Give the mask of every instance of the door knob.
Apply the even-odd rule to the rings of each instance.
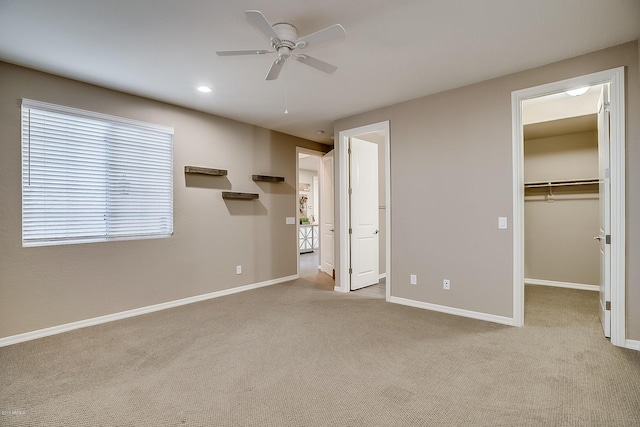
[[[375,230],[374,234],[378,234],[379,232],[379,230]]]
[[[592,239],[600,241],[604,238],[601,236],[596,236]]]

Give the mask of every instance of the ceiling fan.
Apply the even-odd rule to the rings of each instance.
[[[254,55],[261,55],[271,53],[277,53],[278,57],[273,63],[267,75],[265,80],[273,80],[277,79],[285,63],[286,59],[292,56],[298,61],[319,70],[330,74],[337,70],[336,66],[307,55],[294,53],[295,50],[301,50],[328,42],[343,39],[346,35],[344,28],[338,23],[299,39],[296,27],[288,23],[270,24],[261,12],[256,10],[249,10],[244,12],[248,21],[264,34],[269,40],[274,50],[251,50],[217,51],[217,56]]]

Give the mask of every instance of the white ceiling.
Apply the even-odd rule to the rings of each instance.
[[[278,0],[0,0],[0,60],[30,67],[98,85],[208,112],[331,145],[332,125],[336,119],[426,95],[550,63],[640,38],[640,0],[326,0],[320,1]],[[271,23],[287,22],[296,26],[301,37],[339,22],[348,32],[345,41],[316,48],[308,54],[340,67],[333,75],[328,75],[291,60],[277,81],[263,80],[275,55],[216,57],[215,50],[246,49],[270,49],[265,37],[245,20],[244,10],[259,9]],[[200,85],[211,85],[213,93],[203,95],[194,89]],[[289,114],[284,115],[286,92]]]

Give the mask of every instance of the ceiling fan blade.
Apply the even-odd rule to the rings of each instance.
[[[277,34],[274,30],[272,26],[267,20],[261,12],[256,10],[249,10],[245,11],[245,15],[248,21],[264,34],[270,41],[272,45],[279,43],[279,38]]]
[[[300,48],[313,47],[320,44],[332,41],[335,41],[343,39],[346,37],[346,31],[340,24],[336,24],[301,38],[299,38],[295,45]]]
[[[274,52],[273,51],[261,50],[239,50],[235,51],[216,51],[217,56],[226,56],[247,55],[260,55],[270,53]]]
[[[274,61],[265,79],[268,80],[273,80],[277,79],[284,65],[285,61],[284,59],[280,58],[279,58]]]
[[[336,71],[338,67],[310,56],[306,55],[299,55],[295,56],[298,61],[302,63],[317,69],[326,73],[330,74]]]

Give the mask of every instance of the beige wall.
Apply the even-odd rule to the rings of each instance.
[[[0,62],[0,338],[26,332],[240,286],[296,275],[296,225],[285,225],[285,216],[295,216],[297,207],[296,170],[296,145],[326,152],[326,146],[242,123],[101,88]],[[20,102],[22,97],[174,127],[174,237],[166,239],[99,243],[33,248],[21,248]],[[228,178],[184,175],[184,165],[229,169]],[[258,201],[222,201],[222,189],[260,193]],[[285,183],[254,183],[251,174],[269,174],[285,176]],[[243,275],[235,275],[235,265],[243,265]]]
[[[525,277],[531,279],[596,285],[600,284],[599,259],[599,243],[592,238],[599,234],[599,202],[597,184],[588,186],[556,187],[551,189],[553,198],[546,197],[549,193],[549,188],[531,189],[525,191]],[[598,141],[597,131],[583,132],[525,140],[524,149],[524,174],[526,182],[598,178]]]
[[[518,90],[626,65],[627,219],[627,338],[640,339],[640,294],[640,247],[640,120],[640,74],[637,41],[626,44],[548,65],[387,107],[340,120],[335,125],[335,139],[340,131],[389,120],[391,133],[392,281],[391,293],[395,296],[494,315],[511,317],[513,313],[513,229],[497,230],[497,217],[507,216],[512,224],[512,165],[511,92]],[[441,283],[444,278],[451,279],[451,291],[443,291]],[[409,285],[409,274],[418,274],[418,286]]]

